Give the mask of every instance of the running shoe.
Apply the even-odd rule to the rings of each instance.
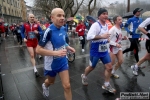
[[[82,52],[85,52],[84,48],[83,50],[82,48]]]
[[[39,56],[39,60],[40,59],[43,57],[41,55],[37,55]]]
[[[33,73],[35,74],[35,77],[39,77],[40,76],[38,72]]]
[[[45,87],[45,83],[42,84],[43,91],[43,95],[44,97],[48,97],[49,95],[49,88]]]
[[[115,78],[119,78],[119,75],[115,74],[113,74],[111,75]]]
[[[87,77],[83,74],[81,75],[82,81],[83,86],[84,85],[88,85]]]
[[[115,93],[116,91],[110,84],[107,86],[103,85],[102,88],[103,89],[108,91],[112,93]]]
[[[132,65],[131,68],[133,70],[133,74],[137,76],[138,75],[138,71],[135,67],[135,65]]]

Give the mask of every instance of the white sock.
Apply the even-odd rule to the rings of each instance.
[[[86,77],[84,73],[83,75],[83,78],[87,78],[87,75]]]
[[[113,67],[113,68],[111,72],[111,74],[114,74],[116,70],[115,69],[115,65],[111,67]]]
[[[109,82],[105,82],[104,85],[107,86],[109,85]]]
[[[115,69],[113,68],[111,72],[111,74],[114,74],[115,73]]]
[[[36,66],[34,66],[34,72],[37,72]]]
[[[138,65],[136,63],[135,68],[137,71],[138,69]]]
[[[44,84],[44,85],[46,89],[49,88],[45,86],[45,82]]]

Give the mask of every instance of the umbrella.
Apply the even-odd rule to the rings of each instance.
[[[79,20],[77,19],[73,19],[74,22],[79,23]]]
[[[84,19],[83,16],[79,15],[77,15],[73,18],[80,20],[83,20]]]
[[[76,15],[75,18],[80,20],[81,19],[83,18],[79,15]]]
[[[127,13],[122,17],[125,18],[130,18],[134,16],[133,12],[129,12]]]
[[[95,18],[91,16],[86,16],[86,19],[91,22],[93,23],[97,21],[96,18]]]

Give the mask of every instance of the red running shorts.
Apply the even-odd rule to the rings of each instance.
[[[36,48],[38,43],[38,41],[35,37],[35,39],[27,39],[26,45],[28,46],[26,47],[31,47]]]

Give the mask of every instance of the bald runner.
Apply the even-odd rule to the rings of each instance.
[[[64,15],[65,15],[63,10],[60,8],[56,8],[52,10],[51,15],[51,19],[53,23],[47,29],[43,35],[43,37],[39,43],[36,50],[37,53],[45,56],[44,63],[44,70],[45,68],[44,75],[48,77],[42,85],[43,91],[43,95],[46,97],[50,96],[49,95],[49,86],[53,84],[54,84],[55,78],[58,73],[61,79],[64,90],[64,95],[66,100],[72,100],[72,95],[71,90],[69,76],[68,71],[69,65],[68,67],[68,62],[66,58],[67,49],[68,50],[72,51],[70,52],[75,52],[75,49],[71,47],[66,43],[65,38],[67,34],[63,25],[64,25],[64,19],[65,21]]]

